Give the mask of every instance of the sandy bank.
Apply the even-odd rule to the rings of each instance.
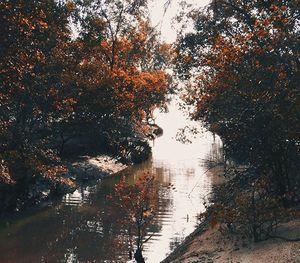
[[[163,263],[167,263],[171,262],[176,263],[266,263],[300,263],[300,242],[291,242],[276,238],[271,239],[257,243],[253,243],[242,237],[222,232],[219,227],[213,229],[208,227],[207,224],[200,229],[196,230],[191,236],[187,238],[185,242],[168,257]],[[280,224],[276,235],[292,239],[300,238],[300,220]]]
[[[84,180],[95,179],[100,179],[106,176],[110,176],[123,170],[129,166],[122,163],[116,158],[104,154],[92,157],[90,156],[82,156],[77,160],[69,164],[69,168],[73,176],[77,180],[86,179]]]

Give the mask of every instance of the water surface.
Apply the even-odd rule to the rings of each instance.
[[[173,101],[168,114],[156,113],[156,123],[164,129],[164,135],[154,141],[152,158],[146,162],[126,169],[120,175],[108,178],[91,186],[82,186],[72,194],[68,194],[59,202],[49,204],[34,210],[24,212],[16,217],[8,219],[4,226],[0,227],[0,263],[66,262],[126,262],[128,258],[128,252],[126,230],[111,214],[106,196],[112,192],[114,184],[118,182],[122,175],[126,175],[128,180],[134,182],[143,172],[149,172],[153,174],[159,183],[159,194],[158,211],[155,221],[148,232],[154,235],[145,246],[144,253],[147,263],[157,263],[164,259],[185,237],[193,231],[198,223],[198,215],[205,209],[203,204],[211,192],[214,174],[206,168],[205,159],[214,158],[219,152],[219,141],[214,140],[212,133],[206,132],[199,134],[192,144],[182,144],[175,139],[178,128],[188,125],[198,125],[187,120]]]

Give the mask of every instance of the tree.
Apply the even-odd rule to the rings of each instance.
[[[76,111],[76,117],[82,123],[90,123],[98,126],[101,133],[117,152],[123,152],[123,148],[129,148],[121,142],[132,138],[137,141],[135,137],[142,138],[149,132],[148,118],[151,118],[154,108],[165,106],[166,96],[170,89],[170,79],[164,70],[164,66],[168,63],[170,53],[166,44],[161,44],[158,40],[158,34],[151,26],[144,9],[145,5],[144,1],[95,1],[92,8],[83,6],[86,15],[82,19],[82,31],[78,41],[82,47],[82,58],[78,78],[80,93]]]
[[[68,172],[61,159],[64,155],[66,146],[71,138],[90,137],[98,152],[110,150],[113,154],[131,156],[128,161],[140,161],[149,156],[150,146],[143,139],[149,127],[147,121],[155,108],[164,106],[169,88],[169,78],[157,61],[166,61],[168,57],[166,46],[159,43],[156,33],[152,30],[145,11],[146,1],[60,1],[51,0],[39,1],[7,0],[0,3],[0,21],[2,33],[0,40],[0,52],[2,60],[0,62],[0,142],[1,179],[5,184],[14,184],[18,192],[25,191],[40,180],[45,180],[55,188],[62,183],[72,185],[71,180],[64,177]],[[70,30],[78,25],[77,32]]]
[[[99,24],[105,25],[100,31],[102,36],[109,40],[107,44],[110,46],[109,51],[105,53],[106,58],[108,61],[110,70],[114,69],[115,61],[117,55],[119,36],[127,36],[130,31],[135,29],[138,25],[139,20],[145,18],[147,0],[119,0],[115,1],[109,0],[92,0],[91,2],[77,1],[77,3],[82,9],[86,17],[82,18],[83,36],[87,36],[98,39],[99,35],[99,31],[90,32],[91,26]]]
[[[115,185],[115,189],[114,194],[109,198],[113,201],[113,206],[117,208],[118,212],[121,216],[120,221],[128,227],[130,248],[132,248],[132,239],[135,239],[136,250],[134,254],[135,260],[139,263],[145,262],[142,255],[143,245],[151,238],[151,234],[147,239],[147,228],[154,218],[157,210],[158,194],[158,188],[153,176],[145,174],[140,177],[136,183],[132,184],[128,183],[124,176],[121,181]]]
[[[58,117],[62,119],[69,116],[75,101],[73,92],[70,88],[70,82],[62,80],[67,73],[72,71],[72,58],[68,50],[70,37],[68,26],[68,19],[70,12],[65,5],[59,5],[54,1],[28,1],[17,0],[13,1],[1,1],[0,6],[1,17],[0,21],[2,33],[1,38],[1,60],[0,64],[1,76],[0,104],[1,148],[0,158],[8,169],[11,182],[15,182],[21,188],[26,188],[27,183],[35,180],[40,176],[47,178],[52,177],[59,181],[63,178],[55,178],[57,174],[65,173],[66,169],[59,162],[55,154],[47,145],[51,135],[51,130]]]
[[[194,110],[190,117],[197,120],[202,119],[210,130],[220,135],[224,143],[225,150],[228,155],[243,163],[250,164],[260,174],[266,174],[271,177],[277,188],[276,192],[285,200],[287,195],[294,191],[299,183],[299,119],[299,55],[299,16],[298,1],[239,1],[215,0],[204,10],[191,12],[190,17],[194,22],[195,32],[189,33],[182,37],[178,44],[177,53],[177,72],[182,79],[193,79],[192,83],[187,85],[185,100]],[[287,199],[292,200],[295,196]]]

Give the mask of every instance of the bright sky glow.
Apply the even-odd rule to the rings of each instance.
[[[158,30],[161,30],[162,40],[167,41],[165,42],[171,43],[176,40],[176,27],[172,20],[175,16],[179,14],[180,10],[180,5],[179,3],[183,0],[172,0],[164,16],[164,5],[168,0],[150,0],[149,5],[150,15],[153,26],[158,25]],[[211,0],[186,0],[187,4],[191,4],[196,7],[202,7],[208,4]]]

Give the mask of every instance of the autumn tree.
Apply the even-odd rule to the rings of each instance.
[[[80,97],[76,113],[78,118],[85,123],[89,122],[98,125],[102,137],[106,137],[108,142],[119,152],[127,152],[129,146],[127,138],[142,138],[149,131],[148,120],[152,115],[153,110],[158,107],[164,107],[166,96],[170,89],[170,78],[163,69],[169,59],[170,53],[167,45],[159,42],[157,33],[151,26],[145,11],[146,1],[94,1],[92,5],[82,5],[85,15],[81,20],[82,30],[78,41],[82,46],[83,58],[80,64],[79,81]],[[125,142],[120,141],[124,138]]]
[[[169,88],[169,78],[163,68],[168,59],[168,49],[166,45],[159,43],[158,38],[148,20],[146,10],[146,1],[121,0],[117,1],[56,1],[52,0],[40,1],[7,0],[0,3],[0,22],[2,34],[0,40],[1,61],[0,66],[1,73],[0,82],[0,144],[1,178],[4,184],[14,184],[18,189],[26,192],[29,185],[33,185],[40,180],[48,180],[54,189],[59,185],[72,183],[64,177],[68,172],[61,159],[64,155],[66,146],[71,138],[88,137],[97,151],[109,151],[120,155],[130,162],[140,161],[149,156],[151,146],[143,139],[148,129],[147,121],[155,108],[164,106]]]
[[[99,37],[99,30],[98,34],[94,31],[91,35],[90,33],[91,25],[95,24],[95,20],[105,25],[102,29],[101,35],[105,36],[105,38],[109,40],[108,43],[110,47],[109,52],[106,53],[106,57],[108,61],[110,69],[112,70],[114,66],[116,57],[119,55],[117,54],[118,48],[118,42],[120,36],[127,36],[129,31],[136,28],[139,20],[145,18],[147,5],[147,0],[119,0],[115,1],[109,0],[93,0],[89,2],[81,1],[77,1],[86,16],[82,21],[83,31],[84,34],[87,34],[95,38]]]
[[[132,240],[135,240],[135,248],[134,258],[139,263],[145,262],[142,255],[143,246],[151,237],[151,235],[147,237],[147,228],[154,218],[156,213],[158,201],[158,188],[153,176],[145,174],[138,179],[136,183],[130,184],[124,176],[121,181],[115,185],[115,190],[113,195],[108,198],[112,201],[113,207],[118,209],[118,214],[121,214],[120,220],[128,229],[130,250],[132,247]]]
[[[257,241],[270,235],[282,218],[294,218],[294,210],[289,208],[299,201],[299,185],[300,181],[299,168],[299,119],[299,43],[299,1],[238,1],[216,0],[202,10],[193,10],[187,16],[194,22],[194,31],[183,35],[178,43],[176,60],[177,74],[185,83],[184,98],[188,106],[192,108],[191,119],[202,120],[207,128],[221,137],[226,157],[234,160],[236,165],[227,169],[226,174],[231,176],[212,207],[208,212],[212,220],[227,225],[228,229],[241,231]]]
[[[203,10],[197,11],[192,11],[189,15],[194,24],[195,31],[182,37],[178,44],[177,53],[177,72],[182,79],[192,80],[186,87],[185,100],[194,110],[190,117],[197,120],[202,119],[210,130],[220,135],[223,141],[226,154],[245,164],[249,164],[255,169],[257,174],[264,174],[270,177],[275,184],[276,192],[286,201],[298,200],[294,194],[299,184],[299,105],[299,20],[299,1],[238,1],[216,0]]]
[[[66,169],[61,165],[55,155],[47,145],[53,124],[59,119],[68,118],[75,101],[73,91],[69,89],[72,84],[68,81],[62,82],[63,76],[72,70],[73,59],[68,49],[68,42],[70,38],[70,33],[68,27],[68,19],[70,12],[66,6],[58,4],[54,1],[1,1],[0,5],[1,43],[1,57],[0,68],[1,72],[0,93],[1,150],[0,157],[8,171],[11,181],[17,183],[19,188],[25,188],[28,183],[37,180],[40,175],[46,178],[52,177],[59,182],[63,178],[57,178],[56,174],[64,173]]]

